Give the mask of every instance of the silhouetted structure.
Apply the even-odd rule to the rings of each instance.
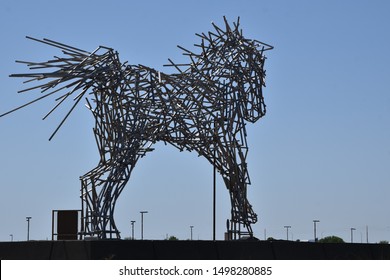
[[[198,52],[193,52],[179,46],[188,59],[188,63],[178,64],[170,60],[168,66],[175,67],[177,74],[166,74],[143,65],[132,65],[120,62],[118,54],[113,49],[101,46],[92,52],[86,51],[47,39],[40,40],[28,37],[30,39],[61,49],[64,55],[45,62],[29,62],[19,61],[34,70],[41,69],[47,71],[25,74],[16,74],[10,76],[28,78],[28,81],[45,81],[41,84],[22,91],[27,91],[40,88],[44,95],[28,103],[7,113],[9,113],[61,91],[65,93],[56,99],[57,104],[44,118],[51,114],[55,109],[72,96],[75,102],[65,117],[49,139],[53,137],[79,102],[85,97],[88,107],[95,119],[94,133],[100,154],[100,161],[96,167],[81,177],[81,190],[83,223],[82,232],[83,236],[96,236],[100,238],[120,238],[120,234],[115,224],[114,213],[116,201],[129,179],[132,171],[138,160],[152,150],[151,146],[159,140],[170,144],[181,150],[195,151],[201,156],[205,157],[220,173],[230,194],[231,208],[230,232],[234,239],[247,235],[253,236],[251,224],[257,222],[257,216],[247,199],[247,187],[250,183],[246,160],[248,150],[245,126],[247,122],[255,122],[266,113],[262,92],[265,76],[264,63],[266,59],[263,52],[274,48],[257,40],[245,39],[239,27],[239,19],[231,27],[224,17],[225,25],[223,29],[213,23],[214,31],[197,35],[202,40],[196,45]]]

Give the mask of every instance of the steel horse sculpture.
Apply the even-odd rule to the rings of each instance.
[[[265,114],[266,108],[263,98],[262,89],[265,85],[264,52],[274,47],[256,40],[245,39],[239,27],[239,19],[231,26],[224,16],[224,29],[212,23],[214,30],[208,33],[196,34],[200,39],[200,43],[195,45],[197,53],[178,46],[189,60],[183,64],[177,64],[170,60],[168,66],[174,67],[175,74],[166,74],[143,65],[134,65],[120,62],[118,55],[113,49],[101,46],[92,52],[86,51],[47,39],[40,40],[28,37],[33,40],[61,49],[64,57],[56,57],[46,62],[33,62],[19,61],[38,73],[16,74],[10,76],[28,78],[28,82],[35,81],[44,83],[21,91],[41,89],[43,96],[10,111],[2,116],[60,92],[64,92],[56,100],[56,105],[43,119],[50,115],[56,108],[72,97],[74,103],[49,140],[54,136],[79,102],[85,98],[87,106],[95,118],[95,126],[93,130],[100,154],[100,161],[96,167],[81,177],[82,221],[82,235],[101,238],[121,238],[114,220],[114,211],[117,200],[128,181],[138,160],[152,150],[151,146],[160,140],[170,144],[181,150],[194,151],[208,160],[221,175],[229,192],[231,201],[231,218],[228,224],[232,239],[253,235],[252,224],[257,222],[257,216],[247,198],[247,187],[250,183],[246,159],[248,150],[246,136],[246,122],[255,122]]]

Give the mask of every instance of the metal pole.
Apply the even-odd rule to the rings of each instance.
[[[29,241],[29,237],[30,223],[30,219],[33,217],[26,217],[27,225],[28,223],[27,232],[27,241]]]
[[[193,240],[193,227],[195,226],[190,226],[191,234],[190,240]]]
[[[289,240],[289,236],[288,231],[289,233],[289,228],[291,228],[291,226],[284,226],[285,229],[286,227],[287,233],[287,242]]]
[[[140,211],[141,215],[141,240],[143,240],[143,214],[148,213],[148,211]]]
[[[353,243],[353,231],[357,229],[353,228],[351,228],[351,243]]]
[[[85,220],[86,220],[84,208],[85,200],[84,201],[83,185],[83,181],[81,184],[81,196],[80,194],[81,202],[81,218],[80,216],[81,222],[80,237],[79,237],[81,241],[85,236],[86,231],[85,224]]]
[[[213,241],[217,240],[216,239],[216,123],[214,120],[214,144],[213,163]]]
[[[217,240],[216,239],[216,176],[215,159],[215,150],[214,153],[214,161],[213,178],[213,241]]]
[[[11,243],[13,240],[13,234],[10,234],[11,239]]]
[[[134,240],[134,225],[135,221],[131,221],[132,231],[132,240]]]
[[[54,240],[54,214],[56,211],[57,210],[52,210],[52,235],[51,240]]]
[[[316,227],[316,223],[321,222],[318,220],[313,220],[314,226],[314,242],[317,242]]]

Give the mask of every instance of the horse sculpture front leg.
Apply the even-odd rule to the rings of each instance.
[[[235,239],[240,238],[246,235],[253,238],[253,231],[251,225],[252,224],[257,222],[257,216],[253,210],[252,207],[247,198],[247,187],[248,183],[244,181],[242,177],[246,170],[240,164],[235,164],[229,168],[231,170],[228,174],[223,177],[226,187],[228,188],[231,202],[231,219],[228,227],[228,231],[230,235],[230,238]]]
[[[239,143],[237,140],[227,135],[226,139],[230,139],[227,141],[222,141],[216,144],[217,146],[217,161],[214,163],[221,174],[225,184],[229,192],[231,203],[231,218],[228,224],[228,233],[230,239],[235,239],[247,236],[253,237],[253,231],[251,225],[252,224],[257,222],[257,216],[247,198],[247,187],[250,183],[246,160],[246,156],[247,148]]]

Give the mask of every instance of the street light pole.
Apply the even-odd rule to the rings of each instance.
[[[351,230],[351,243],[353,243],[353,231],[357,229],[354,228],[349,229]]]
[[[317,220],[313,220],[314,226],[314,242],[317,242],[316,225],[317,223],[321,221]]]
[[[213,145],[213,150],[214,148],[213,155],[213,241],[217,240],[216,239],[216,171],[217,173],[216,164],[216,139],[217,135],[216,121],[214,121],[214,126]]]
[[[287,242],[289,239],[289,235],[288,232],[290,227],[291,229],[291,226],[284,226],[285,229],[286,227],[287,233]]]
[[[191,235],[190,240],[193,240],[193,227],[195,226],[190,226],[191,233],[190,237]]]
[[[11,243],[13,240],[13,234],[10,234],[11,239]]]
[[[131,221],[132,231],[132,240],[134,240],[134,225],[135,221]]]
[[[149,212],[147,211],[140,211],[141,215],[141,240],[143,240],[143,215]]]
[[[30,219],[33,217],[26,217],[27,225],[28,225],[27,228],[27,241],[29,241],[29,237],[30,225]]]

